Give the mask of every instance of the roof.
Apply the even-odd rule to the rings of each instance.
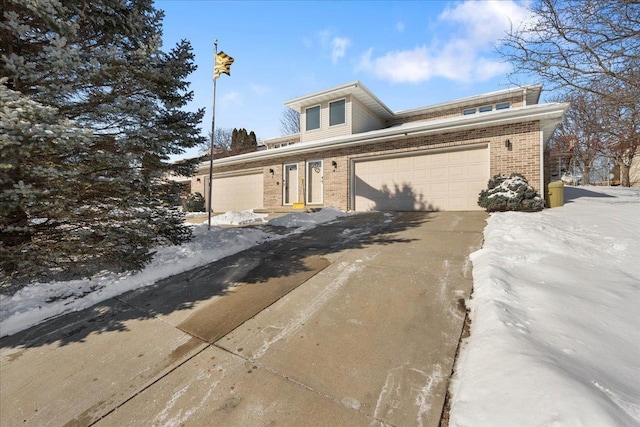
[[[547,103],[495,111],[472,115],[463,115],[435,120],[430,120],[410,122],[387,128],[360,133],[326,138],[292,145],[275,150],[271,150],[249,153],[215,160],[214,165],[220,166],[237,164],[257,160],[261,160],[311,152],[315,152],[366,144],[405,137],[451,132],[517,123],[540,121],[543,134],[543,143],[547,142],[568,108],[569,103]],[[208,165],[205,161],[201,166]]]
[[[538,103],[540,95],[542,89],[542,85],[531,85],[527,86],[506,89],[468,97],[446,102],[423,107],[398,111],[393,114],[397,117],[401,117],[440,111],[458,107],[462,108],[468,105],[472,105],[476,106],[482,103],[491,103],[509,96],[516,96],[520,95],[524,97],[526,106],[534,105]]]
[[[356,81],[342,85],[327,89],[284,102],[286,106],[300,112],[302,108],[318,104],[324,102],[332,101],[345,96],[350,95],[355,98],[380,117],[386,119],[393,117],[394,113],[378,98],[367,88],[360,81]]]
[[[364,85],[359,80],[286,101],[284,105],[300,112],[302,108],[334,100],[349,95],[356,98],[381,118],[385,120],[396,117],[401,117],[440,111],[456,107],[463,107],[467,105],[477,105],[481,103],[489,103],[502,99],[506,96],[522,96],[527,106],[534,105],[539,102],[542,85],[532,85],[506,89],[482,94],[428,106],[394,112],[390,109]]]

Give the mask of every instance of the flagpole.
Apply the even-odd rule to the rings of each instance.
[[[217,46],[219,40],[215,39],[214,44],[214,48],[213,65],[214,69],[213,78],[213,95],[212,116],[211,131],[210,154],[209,181],[208,213],[208,230],[210,230],[211,226],[212,193],[213,166],[214,154],[215,123],[215,115],[216,93],[216,84],[215,67],[217,55]]]

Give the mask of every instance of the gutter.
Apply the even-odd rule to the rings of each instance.
[[[294,154],[302,154],[310,152],[325,151],[338,148],[343,148],[395,139],[399,137],[410,137],[466,130],[472,128],[481,128],[521,122],[527,122],[549,120],[555,120],[559,122],[570,105],[567,103],[551,103],[478,114],[471,116],[463,116],[435,121],[416,122],[384,129],[344,136],[297,144],[277,149],[255,152],[214,160],[214,166],[226,166],[261,160],[278,158]],[[208,167],[209,161],[200,163],[199,167]]]

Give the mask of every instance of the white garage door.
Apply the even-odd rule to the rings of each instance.
[[[213,182],[213,191],[212,208],[214,212],[240,211],[250,209],[258,209],[263,207],[263,176],[262,171],[256,173],[228,176],[214,175]]]
[[[475,148],[452,151],[425,153],[410,156],[383,158],[359,161],[354,163],[355,187],[355,211],[381,210],[420,211],[458,211],[481,210],[477,203],[479,192],[486,187],[489,176],[489,154],[486,145]]]

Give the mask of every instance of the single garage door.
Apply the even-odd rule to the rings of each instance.
[[[355,211],[381,210],[418,211],[459,211],[482,210],[477,204],[479,192],[486,187],[489,176],[489,155],[487,145],[453,151],[423,152],[419,154],[393,157],[382,157],[354,162],[355,192]]]
[[[240,211],[250,209],[258,209],[263,207],[263,174],[261,169],[259,172],[229,175],[218,175],[214,174],[213,181],[213,193],[212,208],[214,212]]]

